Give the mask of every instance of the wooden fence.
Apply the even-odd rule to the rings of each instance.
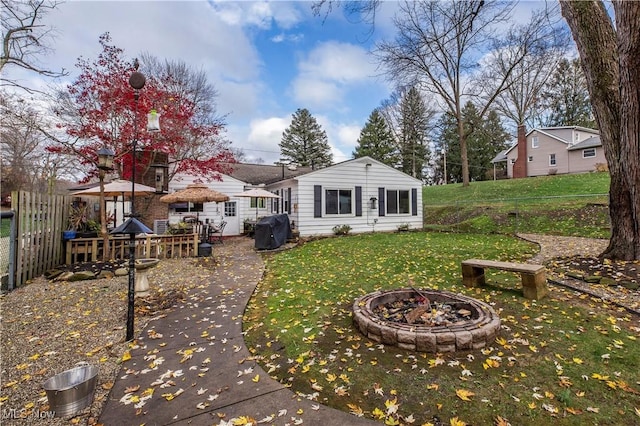
[[[12,209],[15,213],[15,236],[10,243],[15,246],[14,272],[14,287],[19,287],[28,281],[61,264],[71,264],[80,262],[101,260],[103,248],[103,238],[80,238],[63,242],[62,233],[67,227],[68,218],[73,197],[18,191],[12,193]],[[154,257],[163,258],[190,257],[198,255],[198,234],[156,235],[136,238],[136,258],[149,258]],[[129,248],[129,237],[110,237],[108,259],[121,259],[128,258]]]
[[[16,213],[16,239],[11,243],[15,245],[15,285],[20,286],[29,280],[42,274],[47,270],[63,263],[62,233],[66,223],[72,198],[68,196],[60,196],[18,191],[12,193],[12,208]]]

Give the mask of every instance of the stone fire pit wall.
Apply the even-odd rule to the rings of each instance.
[[[417,292],[412,289],[396,289],[398,290],[382,291],[368,294],[357,299],[353,304],[354,324],[365,336],[374,341],[407,350],[420,352],[439,353],[481,349],[493,342],[500,328],[501,323],[500,319],[492,307],[485,303],[469,297],[445,291],[421,290],[419,294],[426,296],[433,303],[455,304],[457,308],[463,307],[472,312],[470,319],[443,326],[430,326],[418,324],[408,324],[385,321],[372,311],[376,306],[398,300],[402,300],[417,296]]]

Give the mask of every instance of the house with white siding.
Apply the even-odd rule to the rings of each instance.
[[[361,157],[316,170],[305,167],[294,167],[283,165],[232,164],[230,173],[221,175],[221,180],[207,183],[209,187],[230,196],[230,200],[222,203],[178,204],[169,206],[169,222],[178,222],[186,216],[196,215],[200,221],[218,223],[223,220],[227,222],[224,235],[240,235],[243,231],[245,221],[253,222],[261,217],[273,214],[286,213],[295,229],[299,231],[301,236],[331,235],[335,226],[349,225],[352,233],[396,230],[400,225],[407,224],[410,229],[422,229],[422,182],[406,174],[369,157]],[[279,196],[272,199],[243,198],[234,195],[251,188],[261,188]],[[181,189],[197,180],[194,176],[182,175],[169,183],[169,193]]]
[[[565,126],[563,127],[553,127],[535,128],[525,134],[523,126],[518,129],[518,139],[512,147],[493,160],[494,162],[507,161],[507,177],[512,178],[539,176],[557,174],[580,173],[595,171],[602,165],[607,163],[600,139],[598,130],[577,126]]]

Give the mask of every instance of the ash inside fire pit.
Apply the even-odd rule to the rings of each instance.
[[[373,312],[382,320],[408,324],[420,324],[430,326],[444,326],[453,324],[462,321],[469,321],[472,317],[472,307],[467,303],[431,303],[428,298],[421,296],[417,296],[381,304],[373,308]]]
[[[445,291],[421,290],[412,288],[375,292],[362,296],[355,301],[353,307],[353,319],[356,326],[365,336],[374,341],[408,350],[437,353],[480,349],[490,344],[495,338],[500,328],[500,319],[492,307],[483,302],[466,296]]]

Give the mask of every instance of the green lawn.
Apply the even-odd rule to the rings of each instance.
[[[640,332],[637,319],[587,297],[556,289],[543,302],[523,299],[518,276],[507,273],[488,273],[488,286],[482,289],[467,289],[461,285],[460,260],[473,257],[521,262],[536,252],[536,247],[518,239],[502,235],[486,235],[413,232],[399,234],[373,234],[318,240],[269,258],[267,274],[248,306],[244,320],[247,344],[270,374],[303,396],[328,405],[388,424],[458,424],[493,425],[504,419],[515,425],[537,425],[544,424],[579,425],[588,424],[613,425],[638,423],[640,413],[639,382],[640,348],[636,340]],[[409,352],[376,344],[363,337],[352,325],[351,305],[358,296],[380,289],[407,287],[410,278],[419,288],[444,289],[477,298],[491,304],[501,316],[503,329],[491,347],[481,351],[451,354],[429,354]]]
[[[473,182],[467,187],[463,187],[462,184],[453,184],[423,187],[423,205],[436,205],[449,204],[457,202],[474,203],[483,203],[501,200],[520,199],[538,197],[554,197],[593,194],[606,194],[609,190],[610,178],[608,173],[586,173],[582,174],[574,174],[534,177],[534,178]]]
[[[425,228],[432,230],[461,232],[515,234],[521,232],[599,238],[610,238],[610,224],[608,208],[608,197],[609,177],[608,173],[587,173],[589,174],[549,176],[534,178],[479,182],[474,182],[467,187],[457,184],[424,187],[423,192],[424,218]]]

